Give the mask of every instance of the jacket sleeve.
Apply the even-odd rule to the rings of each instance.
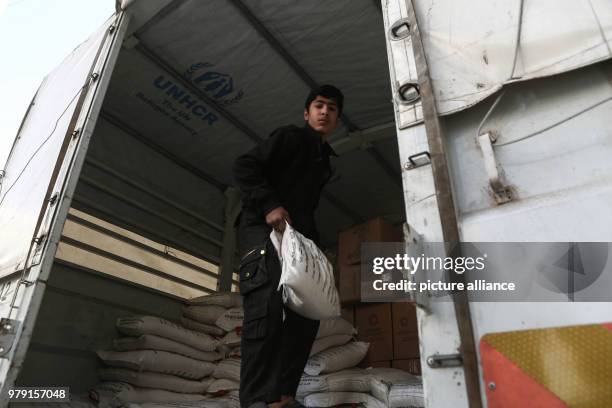
[[[287,161],[294,154],[297,147],[296,139],[283,127],[273,132],[270,137],[246,153],[238,157],[234,163],[233,172],[234,178],[245,198],[250,201],[254,202],[258,209],[265,215],[282,204],[277,193],[270,183],[268,176],[272,170],[282,168],[282,163]]]

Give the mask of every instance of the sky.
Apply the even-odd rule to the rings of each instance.
[[[46,74],[53,70],[64,58],[100,26],[114,13],[115,0],[0,0],[0,171],[4,166],[22,119],[33,96]]]

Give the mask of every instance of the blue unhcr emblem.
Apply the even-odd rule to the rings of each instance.
[[[213,64],[200,62],[191,65],[185,72],[184,76],[195,85],[216,100],[217,103],[222,106],[228,106],[236,103],[240,101],[244,94],[243,89],[235,90],[234,81],[231,75],[224,73],[212,70]]]

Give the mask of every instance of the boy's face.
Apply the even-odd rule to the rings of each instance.
[[[324,137],[328,136],[336,127],[338,122],[338,107],[336,101],[319,95],[311,103],[308,109],[304,111],[304,118],[313,129]]]

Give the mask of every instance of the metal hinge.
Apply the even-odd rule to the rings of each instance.
[[[443,355],[437,354],[427,357],[426,361],[429,367],[434,368],[439,368],[458,367],[463,365],[463,362],[461,354],[451,354]]]
[[[0,357],[3,358],[9,353],[13,346],[17,331],[19,327],[19,321],[6,318],[2,318],[0,321]]]
[[[408,162],[404,164],[404,170],[410,170],[430,164],[431,164],[431,157],[429,151],[425,151],[418,153],[414,154],[408,157]]]
[[[33,239],[33,242],[38,246],[42,245],[44,242],[46,238],[46,234],[42,234],[37,237]]]
[[[405,253],[413,257],[420,257],[424,250],[423,243],[423,236],[413,229],[408,223],[403,223],[403,231],[405,247]],[[418,307],[426,311],[427,313],[431,313],[430,302],[430,297],[429,292],[413,291],[409,293],[410,297],[410,300],[414,301]],[[403,278],[418,285],[420,281],[425,275],[417,273],[412,274],[408,271],[403,271]]]
[[[481,149],[484,159],[485,169],[494,198],[497,204],[505,204],[513,199],[512,189],[505,183],[503,170],[497,161],[494,153],[492,144],[498,139],[495,134],[491,132],[488,132],[478,136],[478,143]]]
[[[48,201],[50,206],[54,206],[57,201],[59,195],[58,193],[54,193],[47,201]]]

